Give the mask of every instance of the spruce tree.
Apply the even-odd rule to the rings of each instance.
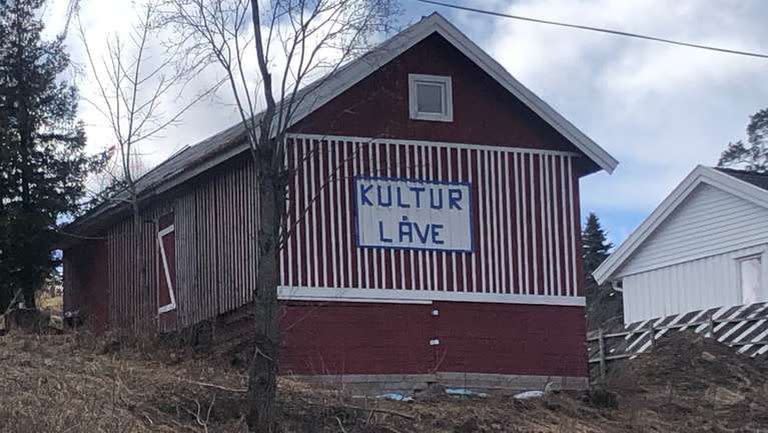
[[[39,16],[44,0],[0,0],[0,234],[0,304],[2,309],[19,290],[28,308],[35,306],[35,293],[50,273],[55,263],[51,255],[51,249],[58,233],[58,224],[77,212],[83,195],[86,177],[103,159],[98,156],[88,156],[85,152],[86,139],[82,123],[77,120],[78,93],[75,86],[61,78],[71,63],[61,36],[49,42],[41,38],[43,26]]]
[[[586,224],[583,230],[582,236],[584,267],[588,282],[595,283],[592,274],[608,256],[610,249],[614,246],[607,239],[605,232],[601,226],[599,219],[595,213],[590,212],[587,218]]]
[[[751,116],[746,130],[747,134],[747,142],[740,140],[728,144],[727,148],[722,153],[718,162],[719,167],[739,168],[751,171],[764,172],[768,172],[768,108],[757,111]]]

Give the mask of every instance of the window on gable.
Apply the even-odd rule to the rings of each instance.
[[[761,260],[760,256],[752,256],[744,258],[738,260],[739,275],[742,294],[742,304],[749,304],[762,301],[761,290],[762,283]]]
[[[409,107],[411,119],[422,120],[449,122],[453,121],[452,85],[451,77],[447,76],[426,75],[420,74],[409,74]]]

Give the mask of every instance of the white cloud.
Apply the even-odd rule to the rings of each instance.
[[[647,213],[697,164],[714,164],[726,143],[742,136],[749,114],[768,105],[768,80],[764,79],[768,60],[728,55],[609,35],[495,18],[493,31],[484,31],[490,52],[520,80],[547,101],[620,160],[621,164],[614,176],[598,175],[585,179],[582,197],[587,207],[606,212],[618,209]],[[507,13],[608,28],[737,49],[758,51],[768,42],[768,28],[759,25],[768,10],[768,3],[732,1],[720,4],[716,8],[696,0],[670,2],[663,0],[640,0],[620,1],[524,0],[507,7]]]
[[[698,163],[713,164],[728,141],[742,137],[750,114],[768,105],[768,60],[719,54],[602,34],[517,21],[445,9],[439,10],[519,79],[620,160],[621,164],[614,175],[596,174],[584,179],[582,200],[586,209],[594,209],[598,214],[617,213],[636,217],[612,219],[614,240],[623,238],[629,219],[634,224],[647,213]],[[481,7],[522,15],[615,29],[738,49],[759,51],[768,45],[767,3],[759,0],[722,0],[715,5],[699,0],[523,0],[517,1],[491,0],[477,3]],[[153,160],[156,164],[179,147],[196,142],[234,122],[237,118],[227,92],[222,92],[219,103],[204,103],[187,113],[183,122],[154,143]],[[132,2],[82,0],[83,15],[89,33],[95,38],[130,25],[133,16]],[[82,112],[93,147],[106,142],[102,119],[84,104]],[[63,29],[63,13],[69,0],[54,0],[49,8],[46,23],[50,29]],[[412,21],[432,10],[406,1],[404,21]],[[73,60],[85,65],[81,47],[71,30],[69,44]],[[87,95],[94,90],[88,75],[79,78],[80,90]],[[200,87],[218,78],[214,69],[201,76],[196,85]]]

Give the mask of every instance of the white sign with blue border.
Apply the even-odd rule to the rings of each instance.
[[[357,237],[358,246],[363,247],[467,252],[473,251],[471,203],[471,189],[469,183],[424,181],[411,179],[356,177],[355,182]]]

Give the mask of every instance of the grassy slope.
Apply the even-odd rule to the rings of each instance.
[[[452,398],[440,394],[420,396],[412,403],[356,399],[337,391],[314,389],[284,378],[280,384],[280,432],[504,432],[610,432],[635,431],[684,432],[721,431],[755,431],[768,428],[768,390],[766,369],[711,342],[677,338],[659,347],[655,353],[612,375],[607,387],[620,393],[619,408],[598,407],[586,394],[556,393],[536,401],[521,401],[499,395],[483,399]],[[156,348],[121,344],[76,335],[38,336],[15,333],[0,338],[0,432],[109,432],[244,431],[242,417],[244,405],[242,389],[246,380],[241,372],[198,354],[164,349],[159,356]]]

